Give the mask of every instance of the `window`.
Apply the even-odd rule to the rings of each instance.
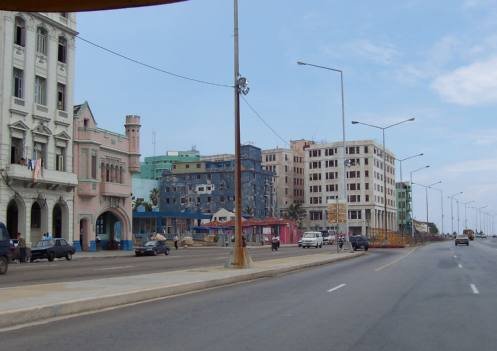
[[[37,27],[37,31],[36,52],[40,54],[47,55],[47,42],[48,34],[46,29],[42,27]]]
[[[101,216],[97,218],[96,225],[96,234],[104,234],[105,232],[105,222],[104,220],[105,216]]]
[[[323,216],[321,211],[310,211],[310,220],[322,220]]]
[[[65,171],[65,148],[60,147],[56,147],[56,167],[55,167],[57,171]]]
[[[60,36],[58,40],[58,61],[64,63],[66,63],[67,57],[67,41],[64,37]]]
[[[13,93],[14,97],[22,99],[24,98],[24,74],[23,70],[14,67],[13,72],[13,85],[14,83],[13,89]]]
[[[14,43],[17,45],[21,46],[25,46],[25,23],[24,19],[20,17],[16,17],[15,20],[15,24]]]
[[[23,140],[18,138],[12,137],[11,140],[11,164],[20,164],[23,153]]]
[[[34,202],[31,208],[31,228],[40,228],[41,226],[41,208],[38,202]]]
[[[94,153],[91,157],[91,177],[92,179],[96,179],[97,177],[97,157]]]
[[[46,161],[45,163],[46,157],[46,144],[37,142],[34,143],[33,152],[33,159],[37,160],[41,159],[42,161],[42,167],[45,168],[46,168]]]
[[[42,77],[36,75],[35,80],[35,101],[37,104],[46,106],[47,105],[46,100],[46,79]]]
[[[65,111],[66,107],[66,96],[65,85],[61,83],[57,83],[57,108],[58,110]]]

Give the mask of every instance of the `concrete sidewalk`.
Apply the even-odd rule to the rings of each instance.
[[[352,258],[365,254],[363,251],[352,253],[317,254],[268,260],[254,263],[253,267],[241,270],[216,267],[197,268],[186,270],[102,279],[4,288],[0,288],[0,328],[6,328],[47,319],[85,312],[97,311],[103,309],[156,298],[163,297],[231,284],[275,275]]]

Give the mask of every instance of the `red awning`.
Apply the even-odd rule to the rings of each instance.
[[[166,4],[175,3],[187,0],[0,0],[0,10],[31,12],[73,12],[86,11],[105,10],[123,8],[146,6]]]

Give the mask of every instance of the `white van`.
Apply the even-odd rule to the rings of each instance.
[[[302,247],[305,248],[313,247],[318,248],[322,248],[323,244],[323,240],[322,233],[317,231],[308,232],[305,232],[302,237]]]

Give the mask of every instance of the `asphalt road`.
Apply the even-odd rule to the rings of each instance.
[[[205,351],[234,350],[390,350],[395,351],[452,350],[495,350],[497,343],[497,250],[491,238],[486,241],[471,242],[469,247],[455,247],[452,242],[436,243],[414,250],[371,250],[367,256],[269,279],[160,300],[105,312],[78,317],[0,334],[2,350],[38,350],[43,349],[66,350],[201,350]]]
[[[0,287],[26,285],[93,279],[158,272],[216,265],[222,266],[227,259],[231,250],[227,248],[214,248],[195,248],[174,250],[167,256],[163,255],[143,257],[135,257],[133,252],[128,256],[122,257],[88,258],[69,261],[59,259],[53,262],[42,260],[32,263],[10,265],[8,274],[0,277]],[[271,247],[267,247],[248,250],[255,261],[277,258],[312,254],[335,250],[337,246],[325,246],[320,249],[304,249],[296,247],[282,247],[276,252],[271,252]]]

